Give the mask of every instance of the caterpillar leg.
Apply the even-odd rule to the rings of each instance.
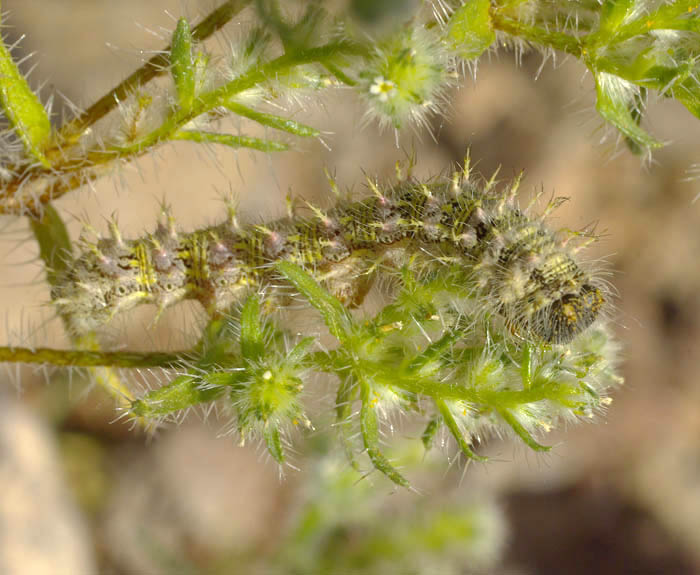
[[[349,307],[355,307],[360,306],[373,284],[375,278],[373,262],[368,262],[366,256],[354,255],[347,258],[321,274],[319,278],[326,287],[340,302]]]

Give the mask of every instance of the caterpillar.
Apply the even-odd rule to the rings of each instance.
[[[196,299],[209,311],[228,309],[252,290],[274,291],[279,283],[272,264],[283,259],[300,264],[348,306],[360,305],[374,278],[370,271],[382,257],[406,262],[406,256],[436,250],[468,269],[474,284],[469,288],[489,310],[503,317],[511,330],[528,339],[555,344],[566,343],[593,324],[605,304],[604,289],[575,259],[575,250],[562,241],[537,218],[520,209],[515,202],[517,183],[497,194],[489,184],[478,186],[465,170],[448,179],[426,183],[408,180],[383,190],[372,183],[373,196],[357,201],[346,201],[325,212],[315,207],[304,217],[294,215],[263,225],[238,225],[233,210],[225,223],[188,233],[178,233],[171,216],[148,237],[125,241],[114,224],[110,236],[89,244],[53,289],[52,297],[60,312],[70,319],[71,329],[78,333],[98,328],[122,311],[143,303],[154,303],[161,310],[183,299]]]

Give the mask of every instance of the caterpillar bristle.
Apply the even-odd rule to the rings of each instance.
[[[273,263],[284,259],[302,265],[348,307],[361,304],[376,276],[407,265],[422,271],[454,267],[461,273],[464,299],[477,299],[484,315],[501,315],[509,329],[525,339],[557,344],[568,342],[594,322],[605,304],[605,289],[574,259],[581,246],[571,247],[542,222],[563,200],[554,197],[537,217],[527,215],[532,205],[520,211],[515,200],[522,173],[500,192],[495,191],[498,170],[481,186],[470,177],[471,161],[467,155],[463,167],[446,180],[406,181],[386,187],[367,177],[370,196],[363,200],[339,201],[335,207],[326,211],[307,202],[308,218],[291,211],[285,219],[253,225],[239,225],[232,204],[227,202],[227,219],[221,224],[189,233],[178,233],[171,215],[144,239],[124,240],[114,222],[110,224],[110,237],[88,245],[54,291],[55,304],[69,317],[75,317],[76,329],[99,327],[121,311],[142,303],[155,303],[159,311],[183,299],[196,299],[208,309],[225,310],[252,290],[275,294],[279,289]]]

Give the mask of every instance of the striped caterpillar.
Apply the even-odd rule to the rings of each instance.
[[[375,194],[361,201],[342,202],[327,212],[312,207],[308,217],[292,216],[264,225],[239,226],[232,211],[227,222],[198,231],[179,234],[171,217],[159,225],[154,233],[142,239],[124,240],[114,224],[110,236],[89,245],[51,294],[60,311],[71,319],[71,327],[77,334],[103,325],[118,313],[142,303],[155,303],[160,310],[183,299],[197,299],[208,311],[225,310],[252,290],[274,291],[279,281],[272,264],[285,259],[302,265],[347,306],[360,305],[371,284],[378,262],[405,263],[410,256],[431,252],[460,263],[473,279],[465,296],[476,296],[485,311],[501,315],[510,329],[522,338],[556,344],[568,342],[594,322],[605,303],[602,288],[575,260],[574,252],[543,225],[542,218],[533,218],[515,204],[517,182],[504,192],[495,193],[490,185],[478,187],[464,171],[450,180],[423,184],[410,180],[384,190],[372,185]]]

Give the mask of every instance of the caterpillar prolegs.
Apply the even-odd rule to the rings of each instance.
[[[491,185],[478,185],[466,174],[457,173],[451,180],[426,183],[407,181],[383,189],[373,185],[374,195],[362,200],[341,202],[327,212],[313,207],[307,216],[292,216],[263,225],[237,225],[234,213],[222,224],[189,233],[178,233],[171,217],[146,238],[125,240],[113,224],[110,236],[90,244],[54,289],[53,300],[78,333],[102,326],[118,313],[142,303],[154,303],[161,309],[184,299],[196,299],[209,310],[226,310],[252,290],[274,291],[279,282],[273,264],[283,259],[302,265],[348,306],[360,304],[374,277],[368,271],[384,258],[405,263],[413,254],[435,262],[456,261],[468,272],[465,297],[473,297],[487,312],[502,316],[510,329],[523,338],[557,344],[568,342],[594,322],[605,304],[602,286],[575,260],[575,250],[562,241],[537,218],[520,209],[515,202],[516,185],[497,193]]]

